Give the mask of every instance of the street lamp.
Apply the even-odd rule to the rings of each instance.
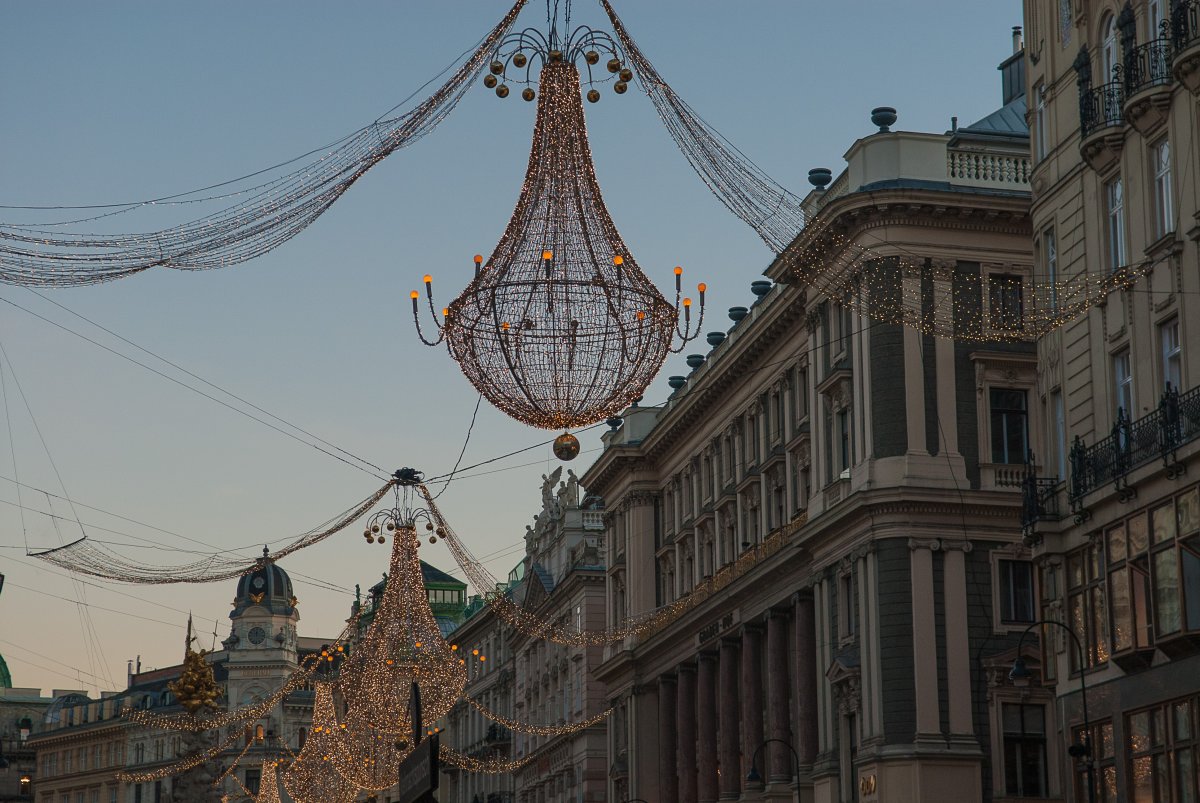
[[[1085,759],[1089,803],[1095,803],[1096,799],[1094,768],[1090,738],[1090,724],[1087,705],[1084,651],[1082,644],[1072,629],[1062,622],[1051,620],[1041,620],[1032,623],[1023,631],[1017,645],[1017,656],[1008,677],[1016,687],[1027,687],[1033,677],[1021,654],[1021,649],[1028,634],[1035,627],[1046,625],[1054,625],[1063,629],[1070,637],[1076,648],[1080,670],[1080,686],[1083,720],[1083,736],[1082,743],[1069,745],[1068,753],[1071,757]]]
[[[800,762],[797,753],[790,743],[781,739],[771,738],[763,742],[754,752],[752,756],[750,769],[746,777],[747,784],[763,784],[763,779],[757,767],[756,762],[759,754],[768,744],[777,743],[784,745],[791,753],[795,761],[795,776],[798,780]]]

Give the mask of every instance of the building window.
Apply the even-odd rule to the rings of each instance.
[[[1057,246],[1055,230],[1052,226],[1043,233],[1043,255],[1046,271],[1050,310],[1058,310],[1058,290],[1057,286],[1059,275],[1057,260]]]
[[[1065,405],[1063,395],[1060,390],[1055,390],[1050,395],[1050,411],[1053,429],[1052,440],[1054,451],[1054,467],[1056,471],[1056,476],[1059,481],[1065,481],[1067,474],[1068,436],[1065,415]]]
[[[1154,204],[1156,232],[1159,237],[1164,236],[1175,229],[1172,192],[1170,142],[1165,138],[1151,147],[1153,173],[1154,177]]]
[[[1115,763],[1116,760],[1112,721],[1105,721],[1091,726],[1087,731],[1081,727],[1073,729],[1073,744],[1090,744],[1095,766],[1096,800],[1100,803],[1116,803],[1125,799],[1124,795],[1119,795]],[[1085,763],[1075,762],[1075,800],[1083,801],[1088,799],[1088,778]]]
[[[1067,623],[1078,639],[1083,649],[1084,667],[1079,666],[1080,657],[1073,643],[1069,645],[1070,663],[1072,674],[1107,662],[1109,653],[1107,598],[1104,582],[1105,574],[1103,545],[1098,538],[1088,546],[1069,554],[1067,560],[1068,597],[1067,602]]]
[[[1102,74],[1100,78],[1100,83],[1106,83],[1118,80],[1115,71],[1120,61],[1118,46],[1118,36],[1115,16],[1109,14],[1102,27],[1103,37],[1101,48],[1102,62]]]
[[[848,572],[839,576],[838,585],[838,611],[839,633],[842,641],[853,639],[856,632],[855,599],[855,585],[853,572]]]
[[[1048,140],[1047,123],[1045,89],[1044,84],[1039,83],[1034,92],[1035,98],[1035,117],[1034,121],[1035,147],[1035,158],[1038,163],[1044,160],[1047,154],[1047,144]]]
[[[27,796],[31,794],[31,776],[27,775],[21,775],[19,781],[19,794],[22,795]]]
[[[1165,20],[1163,12],[1163,0],[1148,0],[1148,14],[1147,18],[1148,24],[1147,39],[1165,38],[1167,34],[1163,24]]]
[[[250,793],[256,795],[259,793],[261,782],[261,769],[245,769],[245,787]]]
[[[1026,398],[1026,391],[1022,390],[1001,388],[990,388],[990,413],[992,452],[992,463],[1013,464],[1025,462],[1028,451],[1028,420]]]
[[[1126,349],[1113,355],[1113,372],[1115,388],[1115,398],[1117,409],[1125,411],[1127,417],[1132,417],[1133,408],[1133,381],[1130,362],[1130,351]]]
[[[1124,203],[1123,180],[1120,176],[1105,184],[1105,193],[1107,216],[1108,267],[1111,273],[1125,266],[1127,262],[1124,211]]]
[[[1034,610],[1033,568],[1030,561],[1002,559],[998,561],[998,597],[1000,620],[1001,624],[1028,624],[1035,621]]]
[[[989,298],[991,326],[995,329],[1006,331],[1017,331],[1022,328],[1023,308],[1022,277],[1013,275],[990,275],[989,280]]]
[[[1061,590],[1059,585],[1061,572],[1060,565],[1050,562],[1045,562],[1039,568],[1039,587],[1041,602],[1040,620],[1044,622],[1058,621]],[[1042,626],[1040,642],[1042,680],[1044,684],[1053,683],[1057,678],[1058,666],[1056,656],[1055,643],[1062,630],[1055,626],[1047,624]]]
[[[839,463],[837,468],[840,474],[849,470],[851,463],[851,443],[850,420],[850,412],[847,407],[837,412],[838,446]]]
[[[1002,703],[1004,755],[1005,793],[1011,797],[1047,797],[1047,750],[1045,706],[1040,704]]]
[[[143,803],[143,784],[139,783],[134,785],[134,803]]]
[[[1188,698],[1129,714],[1126,719],[1129,756],[1127,770],[1130,786],[1129,800],[1169,803],[1197,800],[1197,764],[1199,759],[1200,741],[1197,736],[1196,709],[1200,699]]]
[[[1159,325],[1159,336],[1162,359],[1162,375],[1164,387],[1177,390],[1182,390],[1182,370],[1181,347],[1178,317]]]

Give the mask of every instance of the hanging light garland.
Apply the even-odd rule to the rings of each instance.
[[[593,716],[577,722],[558,725],[544,725],[530,723],[504,716],[492,710],[471,696],[464,693],[462,699],[484,717],[513,731],[528,734],[549,737],[572,735],[602,722],[612,714],[613,708],[607,709]]]
[[[554,26],[546,35],[529,30],[510,36],[498,51],[485,82],[505,97],[508,84],[496,81],[516,70],[519,80],[530,82],[534,64],[540,65],[539,93],[528,87],[523,94],[529,101],[538,98],[537,117],[525,181],[509,224],[488,261],[476,255],[474,277],[466,289],[439,314],[433,299],[431,275],[424,276],[425,296],[437,335],[430,338],[420,328],[420,292],[410,293],[418,335],[428,346],[444,342],[470,382],[500,411],[529,425],[547,429],[569,429],[599,422],[620,411],[644,392],[670,351],[678,351],[699,333],[703,319],[706,285],[698,285],[699,315],[692,323],[692,300],[682,295],[682,268],[675,268],[676,297],[674,306],[666,300],[633,260],[604,205],[590,152],[581,97],[580,63],[586,68],[589,84],[596,80],[592,67],[608,56],[607,70],[622,79],[631,78],[611,37],[583,27],[561,41]],[[569,455],[575,445],[568,434],[558,450]],[[628,82],[619,79],[613,90],[623,92]],[[595,86],[587,92],[590,101],[600,98]]]
[[[484,759],[480,759],[465,755],[442,743],[439,752],[439,758],[442,763],[469,772],[483,774],[506,774],[514,772],[526,766],[533,761],[534,756],[528,756],[515,760],[505,760],[497,757]]]
[[[61,229],[0,222],[0,282],[29,286],[68,286],[92,284],[124,277],[157,267],[185,270],[213,269],[238,264],[271,251],[309,226],[362,176],[391,153],[413,143],[434,129],[458,104],[487,63],[489,57],[514,24],[527,0],[519,0],[445,83],[417,107],[397,117],[373,122],[320,153],[312,162],[277,178],[241,191],[248,199],[189,223],[157,231],[113,235],[92,233],[66,234]],[[169,199],[124,205],[103,217],[171,203],[189,203],[230,197],[230,193],[202,199],[191,193]]]
[[[645,615],[628,619],[601,630],[579,629],[520,606],[503,593],[491,593],[486,596],[487,604],[501,621],[532,638],[570,646],[600,646],[621,641],[631,636],[645,636],[662,629],[691,609],[696,607],[781,550],[807,519],[800,517],[786,526],[775,530],[760,543],[743,552],[741,556],[695,586],[693,590],[673,602]],[[422,485],[419,489],[439,530],[444,533],[443,540],[468,579],[477,589],[496,588],[500,583],[471,552],[446,520],[426,487]]]
[[[321,542],[347,528],[374,507],[395,485],[396,481],[392,480],[362,501],[322,525],[299,536],[282,548],[272,553],[264,549],[263,556],[251,562],[228,551],[212,554],[188,564],[164,567],[134,561],[85,537],[64,546],[30,554],[31,556],[76,573],[114,581],[135,584],[207,583],[239,577],[257,570],[266,564]]]

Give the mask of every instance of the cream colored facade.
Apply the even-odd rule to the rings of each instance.
[[[1200,494],[1193,469],[1200,408],[1195,388],[1200,378],[1200,149],[1197,96],[1200,86],[1200,5],[1195,2],[1101,2],[1089,0],[1050,3],[1031,0],[1024,4],[1029,56],[1028,79],[1034,156],[1032,216],[1039,276],[1102,275],[1125,265],[1138,269],[1135,283],[1038,342],[1038,393],[1043,413],[1047,486],[1040,516],[1028,518],[1028,536],[1039,564],[1041,616],[1068,623],[1084,649],[1082,659],[1062,627],[1047,630],[1044,682],[1056,692],[1067,719],[1055,741],[1063,755],[1065,797],[1087,801],[1087,761],[1065,757],[1066,744],[1083,741],[1082,687],[1085,682],[1098,800],[1177,801],[1198,799],[1196,730],[1200,713]]]
[[[654,633],[607,649],[597,674],[616,709],[609,727],[609,800],[992,801],[996,777],[1005,775],[1004,697],[988,681],[1013,662],[1018,634],[1033,608],[1029,552],[1021,544],[1016,489],[1028,447],[1039,450],[1038,430],[1024,410],[996,410],[996,398],[1017,398],[1030,402],[1037,381],[1033,345],[953,342],[863,314],[794,281],[781,261],[754,288],[754,305],[730,311],[735,324],[685,378],[663,408],[629,408],[582,482],[605,498],[609,621],[654,611],[715,576],[724,589]],[[977,124],[944,134],[881,130],[853,143],[845,171],[805,201],[814,215],[799,245],[834,232],[884,265],[906,260],[915,270],[881,271],[893,281],[862,301],[878,311],[903,290],[925,291],[932,314],[952,314],[955,326],[989,325],[1000,283],[1028,293],[1032,271],[1027,142],[1019,51],[1004,66],[1004,106]],[[956,295],[953,312],[935,313],[933,299]]]

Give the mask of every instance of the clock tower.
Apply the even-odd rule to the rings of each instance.
[[[228,652],[228,675],[226,692],[229,708],[239,707],[271,695],[296,669],[298,664],[296,624],[300,618],[291,580],[287,573],[270,559],[268,551],[264,546],[264,556],[255,569],[240,578],[230,614],[232,632],[222,644]],[[260,723],[264,730],[282,734],[282,723],[265,720]],[[279,713],[272,713],[271,718],[279,717]]]

